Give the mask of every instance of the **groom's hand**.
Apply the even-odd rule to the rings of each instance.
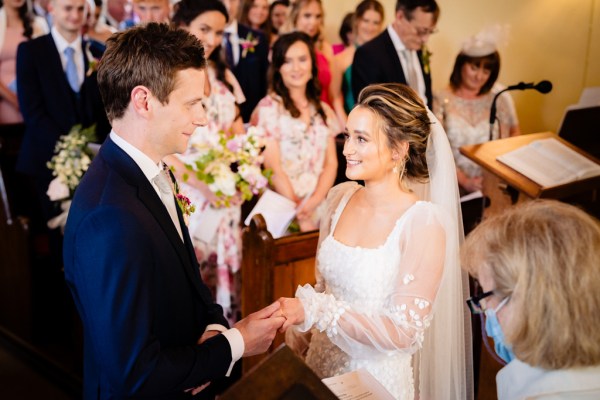
[[[280,311],[279,303],[276,302],[250,315],[235,324],[234,327],[239,330],[243,338],[245,347],[243,357],[259,354],[264,352],[268,349],[272,342],[278,329],[282,326],[285,321],[284,317],[280,316],[279,309]]]

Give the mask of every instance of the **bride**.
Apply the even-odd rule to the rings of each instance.
[[[322,378],[337,375],[361,368],[368,370],[398,399],[472,399],[471,380],[470,326],[463,300],[468,289],[458,263],[458,247],[463,238],[454,162],[446,136],[439,122],[410,88],[400,84],[370,85],[361,92],[357,105],[348,117],[344,155],[347,161],[346,174],[350,180],[364,180],[364,187],[352,181],[343,183],[331,189],[327,197],[327,213],[321,224],[316,272],[317,285],[298,287],[295,299],[280,298],[281,311],[287,319],[282,331],[295,324],[286,336],[289,345],[300,353],[308,333],[313,332],[304,361]]]

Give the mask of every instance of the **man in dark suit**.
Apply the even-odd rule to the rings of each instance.
[[[61,135],[66,135],[75,124],[81,124],[85,127],[97,123],[97,139],[103,139],[110,130],[96,81],[96,74],[89,71],[90,57],[86,44],[81,35],[81,30],[85,20],[86,0],[51,0],[49,8],[54,24],[49,34],[20,44],[17,51],[17,81],[19,105],[25,122],[25,132],[16,166],[17,171],[31,177],[33,190],[39,206],[32,213],[33,231],[46,232],[46,221],[63,211],[56,204],[50,201],[46,193],[52,178],[52,172],[47,166],[47,162],[52,158],[56,143]],[[50,232],[50,262],[62,269],[61,254],[61,232]]]
[[[234,74],[239,83],[246,98],[245,102],[240,105],[240,110],[244,123],[249,122],[252,113],[257,104],[266,94],[268,86],[267,79],[269,42],[262,33],[242,24],[238,23],[237,18],[240,0],[221,0],[229,12],[229,23],[226,28],[223,37],[223,50],[227,64]]]
[[[201,280],[191,240],[173,192],[176,186],[163,167],[162,158],[170,154],[185,152],[192,131],[208,122],[201,102],[205,80],[205,62],[203,46],[192,35],[164,24],[151,23],[112,35],[98,70],[98,82],[113,129],[81,181],[72,203],[66,228],[64,249],[65,275],[83,323],[84,335],[84,398],[115,399],[145,397],[156,399],[173,399],[189,397],[189,391],[197,391],[210,382],[214,383],[200,392],[201,398],[209,398],[215,381],[229,374],[234,363],[242,356],[257,354],[267,349],[284,320],[276,303],[245,318],[229,330],[220,306],[212,302],[209,290]]]
[[[394,82],[407,84],[416,91],[431,109],[432,103],[432,97],[431,76],[429,66],[429,53],[425,45],[430,36],[435,30],[440,10],[435,0],[398,0],[396,6],[396,13],[395,20],[377,37],[358,48],[355,54],[352,66],[352,87],[353,93],[356,99],[361,90],[369,84]]]

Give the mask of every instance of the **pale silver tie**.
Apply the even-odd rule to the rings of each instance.
[[[406,49],[402,51],[405,62],[406,69],[405,73],[408,86],[409,86],[418,93],[418,81],[417,72],[415,69],[415,65],[413,61],[413,51]]]
[[[69,84],[74,92],[78,93],[80,89],[80,85],[77,70],[76,64],[74,58],[74,49],[68,46],[64,51],[66,58],[66,74]]]
[[[181,239],[183,240],[183,237],[177,214],[175,200],[169,175],[167,171],[163,170],[158,175],[153,178],[153,182],[156,184],[159,189],[161,199],[164,204],[165,205],[174,225],[176,228]]]

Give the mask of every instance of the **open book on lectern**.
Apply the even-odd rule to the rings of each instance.
[[[543,187],[553,187],[593,177],[600,175],[600,165],[557,140],[553,138],[534,140],[526,145],[497,157],[497,160],[515,170]]]

